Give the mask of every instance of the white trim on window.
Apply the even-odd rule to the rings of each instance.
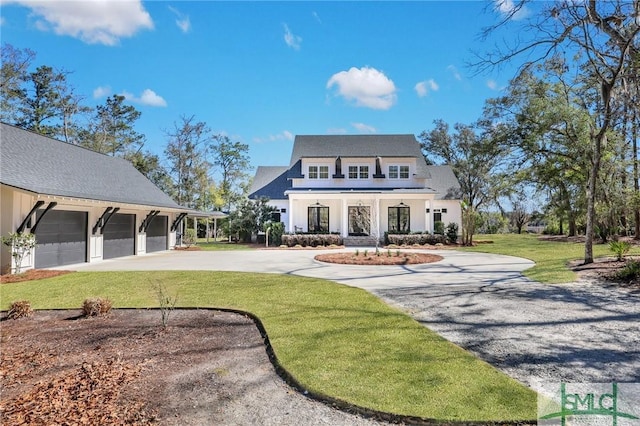
[[[313,180],[320,179],[329,179],[329,165],[308,165],[308,178]]]
[[[388,173],[389,179],[409,179],[410,173],[410,165],[395,164],[388,166]]]
[[[348,179],[353,179],[364,180],[369,179],[370,175],[370,165],[349,165],[347,168],[348,173],[347,174]]]

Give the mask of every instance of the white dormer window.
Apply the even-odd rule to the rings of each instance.
[[[409,179],[409,166],[407,165],[390,165],[389,168],[389,179]]]
[[[368,179],[369,177],[369,166],[365,165],[357,166],[353,165],[348,167],[348,175],[349,179]]]
[[[327,166],[323,166],[311,165],[313,166],[309,166],[308,173],[308,178],[311,179],[328,179],[329,177],[329,167]]]

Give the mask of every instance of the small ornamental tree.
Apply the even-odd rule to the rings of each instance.
[[[452,222],[447,225],[446,232],[446,236],[449,243],[454,244],[457,242],[458,236],[458,230],[459,228],[457,223],[453,222]]]
[[[26,233],[19,233],[11,233],[6,237],[1,237],[2,243],[10,247],[11,255],[14,260],[15,266],[15,273],[17,274],[21,273],[23,259],[36,245],[36,238],[34,234]]]

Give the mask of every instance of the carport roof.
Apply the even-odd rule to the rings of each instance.
[[[121,158],[109,156],[34,133],[0,122],[0,183],[9,186],[38,194],[165,208],[183,211],[188,210],[176,203],[142,174],[129,162]]]

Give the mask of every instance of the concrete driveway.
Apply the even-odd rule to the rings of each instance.
[[[556,285],[541,284],[524,278],[520,272],[534,264],[529,260],[507,256],[442,250],[433,252],[443,256],[443,260],[434,264],[398,266],[375,266],[332,265],[314,261],[313,256],[328,251],[314,250],[257,250],[259,251],[193,252],[172,251],[81,265],[75,270],[214,270],[277,273],[322,278],[365,289],[405,311],[418,321],[454,343],[468,349],[513,377],[535,388],[546,382],[640,382],[640,295],[587,282]]]

